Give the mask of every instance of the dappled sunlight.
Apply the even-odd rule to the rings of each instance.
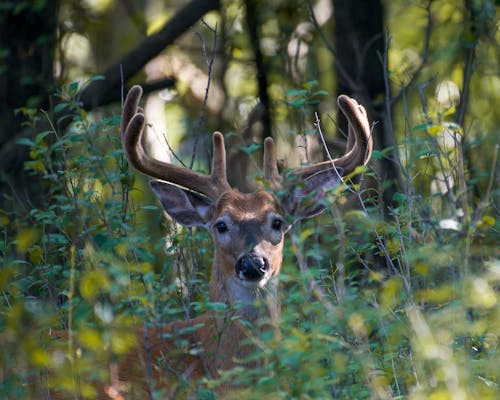
[[[5,95],[0,151],[0,399],[82,398],[231,399],[498,399],[500,394],[500,271],[499,148],[500,106],[498,2],[440,0],[384,1],[367,15],[357,10],[340,38],[338,16],[355,3],[348,0],[273,0],[254,8],[257,30],[250,32],[247,7],[258,3],[245,1],[175,0],[57,2],[59,15],[41,13],[54,2],[3,1],[7,23],[42,17],[54,30],[9,31],[13,39],[0,45],[0,87]],[[137,155],[123,149],[121,139],[122,96],[134,85],[141,85],[146,135],[126,137],[141,140]],[[170,181],[163,164],[150,163],[143,174],[144,152],[158,160],[206,173],[214,158],[220,167],[225,142],[228,181],[203,177],[201,188],[191,183],[199,176],[188,171],[181,181]],[[341,101],[349,101],[351,115],[368,115],[353,124],[375,143],[370,154],[368,140],[350,141]],[[272,274],[268,258],[255,252],[257,235],[265,246],[279,246]],[[326,159],[321,171],[295,176],[293,170]],[[330,158],[356,153],[364,146],[365,152],[350,164],[341,159],[333,170]],[[230,184],[244,182],[241,192],[262,188],[261,197],[230,191]],[[128,120],[138,133],[143,121],[134,106]],[[378,11],[383,15],[378,33],[367,30]],[[336,101],[339,88],[352,99]],[[48,66],[49,76],[32,66]],[[163,329],[176,320],[180,329]],[[225,335],[222,347],[211,346]],[[130,383],[135,375],[144,387]]]

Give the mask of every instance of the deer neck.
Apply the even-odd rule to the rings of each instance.
[[[212,268],[210,290],[210,301],[223,303],[227,304],[232,312],[242,318],[250,322],[263,321],[277,322],[280,314],[280,309],[278,293],[279,279],[275,276],[270,279],[266,284],[261,287],[244,285],[236,275],[236,274],[228,276],[223,273],[221,268],[217,264],[217,257]]]

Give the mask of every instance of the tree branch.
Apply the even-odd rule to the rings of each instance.
[[[191,2],[179,10],[171,20],[158,32],[144,39],[139,45],[104,72],[104,79],[91,82],[81,94],[81,101],[85,109],[92,109],[120,98],[121,68],[123,69],[123,77],[125,82],[134,75],[148,62],[173,42],[198,21],[209,11],[220,9],[220,0],[192,0]]]

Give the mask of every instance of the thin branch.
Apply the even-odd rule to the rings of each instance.
[[[197,124],[194,145],[193,144],[192,157],[189,166],[190,169],[192,169],[194,164],[195,159],[197,150],[197,146],[201,132],[201,127],[203,123],[207,104],[211,81],[212,69],[215,57],[217,45],[217,25],[213,28],[212,28],[202,20],[202,23],[213,32],[214,37],[213,40],[212,51],[210,57],[208,57],[205,40],[199,32],[195,33],[200,39],[202,46],[203,52],[208,69],[208,73],[207,84],[200,114]]]

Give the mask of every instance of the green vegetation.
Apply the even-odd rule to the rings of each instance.
[[[359,172],[360,182],[331,191],[328,211],[315,219],[297,223],[287,236],[280,288],[282,313],[279,339],[268,334],[256,339],[263,366],[254,370],[235,368],[216,379],[197,382],[196,398],[214,399],[213,388],[221,382],[230,382],[241,399],[496,399],[500,397],[500,228],[499,111],[498,6],[492,2],[474,2],[479,29],[470,32],[465,9],[455,7],[454,1],[402,1],[386,3],[386,17],[390,32],[386,78],[395,96],[391,109],[393,125],[390,131],[397,144],[374,151],[372,164]],[[163,324],[221,306],[207,303],[212,244],[204,230],[181,228],[164,217],[144,178],[129,168],[119,141],[120,107],[91,112],[82,107],[81,95],[89,84],[103,80],[101,75],[83,84],[73,79],[93,69],[83,65],[67,69],[60,82],[59,102],[51,112],[20,106],[16,112],[27,119],[17,143],[30,151],[23,168],[43,189],[42,201],[30,203],[5,194],[11,207],[0,208],[0,399],[49,399],[48,387],[64,391],[71,398],[95,398],[95,382],[110,382],[110,363],[119,359],[135,345],[131,327],[146,324]],[[338,78],[333,75],[332,58],[319,33],[311,34],[308,63],[295,59],[298,71],[284,73],[278,49],[283,31],[290,35],[307,13],[301,5],[292,13],[279,1],[262,12],[262,38],[268,46],[269,90],[278,145],[295,153],[297,137],[306,141],[318,134],[320,121],[328,140],[335,128],[328,115],[333,109],[331,88]],[[224,6],[229,54],[221,84],[214,78],[213,91],[222,90],[228,99],[222,108],[192,94],[192,81],[179,81],[177,101],[166,103],[168,127],[155,126],[155,131],[178,131],[206,135],[212,128],[229,131],[226,137],[244,153],[257,158],[259,143],[240,140],[238,128],[244,125],[257,93],[247,34],[236,28],[243,18],[236,2]],[[172,64],[202,68],[206,62],[196,34],[173,51]],[[379,162],[397,153],[401,180],[388,205],[384,192],[389,186]],[[155,31],[167,18],[166,12],[141,20],[146,32]],[[426,4],[432,4],[433,40],[425,45]],[[65,19],[79,7],[63,1],[59,18]],[[108,43],[100,42],[94,56],[102,62]],[[53,329],[71,332],[66,341],[50,335]],[[74,28],[66,40],[83,40]],[[205,22],[213,27],[218,19],[211,13]],[[208,38],[211,30],[201,24],[197,27]],[[89,37],[104,36],[95,26]],[[199,49],[184,51],[196,39]],[[17,13],[32,6],[23,0]],[[460,102],[466,89],[469,99],[465,106]],[[372,100],[376,107],[385,102],[382,97]],[[168,135],[176,144],[185,139]],[[97,2],[105,10],[111,2]],[[205,169],[202,160],[194,168]],[[183,155],[188,166],[191,155]]]
[[[262,337],[264,368],[253,371],[227,371],[220,379],[229,379],[236,386],[246,387],[254,382],[245,399],[274,394],[276,398],[388,398],[494,398],[499,395],[498,377],[500,321],[497,289],[500,282],[498,217],[490,206],[495,171],[480,174],[489,190],[471,204],[471,181],[461,182],[460,129],[449,131],[419,124],[413,127],[415,140],[401,146],[408,155],[405,173],[410,184],[405,192],[397,193],[398,205],[384,217],[368,191],[353,192],[343,187],[331,194],[332,205],[351,197],[363,196],[363,207],[342,214],[333,206],[321,217],[294,227],[287,242],[282,280],[282,319],[280,340]],[[126,328],[144,321],[159,323],[185,317],[188,296],[194,312],[203,308],[211,246],[204,233],[167,225],[167,241],[152,237],[145,216],[161,213],[154,203],[134,198],[142,189],[127,166],[118,139],[118,117],[104,117],[95,121],[75,107],[71,127],[63,134],[52,129],[38,133],[33,141],[23,140],[30,149],[32,159],[25,168],[39,173],[50,188],[51,204],[47,209],[32,209],[22,215],[2,214],[2,226],[15,225],[15,230],[5,230],[1,243],[2,261],[0,288],[2,292],[1,329],[3,370],[2,397],[19,398],[43,395],[48,370],[52,370],[51,384],[93,398],[92,381],[109,379],[105,360],[112,360],[129,350],[134,341]],[[424,161],[433,176],[442,175],[459,190],[423,193],[417,189],[431,177],[418,165]],[[71,330],[75,340],[61,341],[48,337],[49,330],[63,326]],[[196,279],[186,281],[182,265],[198,265]],[[446,133],[457,139],[444,149],[439,141]],[[47,115],[33,114],[33,130],[38,119]],[[199,384],[208,388],[215,383],[208,381]],[[168,256],[161,255],[166,245]]]

